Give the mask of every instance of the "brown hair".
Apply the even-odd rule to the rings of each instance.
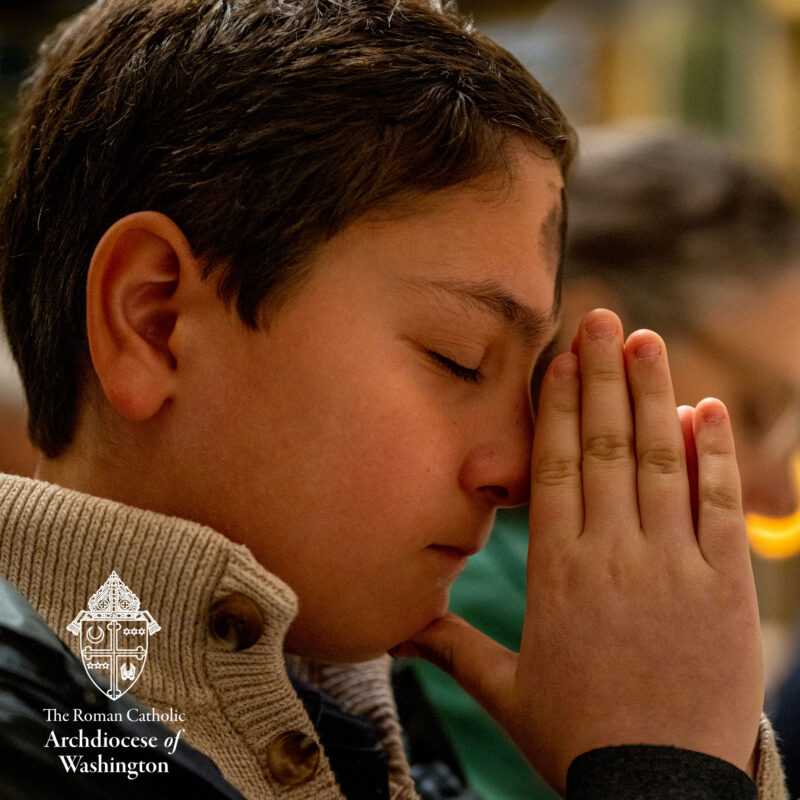
[[[800,269],[800,212],[780,190],[776,178],[719,142],[694,131],[679,129],[634,129],[591,129],[582,133],[583,156],[571,172],[569,189],[570,227],[567,239],[566,278],[597,277],[612,288],[632,326],[652,326],[671,334],[696,335],[694,326],[702,319],[704,307],[734,282],[756,287],[784,271]]]
[[[555,102],[511,55],[434,0],[104,0],[91,6],[47,39],[12,136],[7,177],[0,208],[3,236],[0,257],[4,322],[27,391],[31,438],[49,456],[58,455],[71,441],[88,349],[85,326],[85,282],[92,251],[106,229],[125,214],[149,208],[166,214],[180,226],[209,273],[219,271],[222,298],[235,304],[244,323],[256,328],[265,305],[278,305],[283,291],[297,284],[313,250],[356,218],[402,192],[430,192],[504,167],[507,140],[517,136],[543,145],[566,168],[573,153],[573,133]]]

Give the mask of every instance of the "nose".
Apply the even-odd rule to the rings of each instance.
[[[491,508],[522,505],[528,502],[530,486],[530,464],[534,425],[529,398],[526,394],[524,401],[519,402],[513,414],[482,420],[477,427],[475,446],[470,450],[461,468],[460,481],[463,488]]]

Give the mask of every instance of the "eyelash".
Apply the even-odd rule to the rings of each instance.
[[[467,368],[435,351],[428,350],[426,353],[434,362],[460,380],[473,384],[479,384],[483,376],[480,369],[475,369]]]

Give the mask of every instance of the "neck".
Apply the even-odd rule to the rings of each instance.
[[[146,431],[130,431],[125,425],[110,426],[97,421],[92,422],[84,419],[79,425],[73,440],[64,452],[53,458],[40,454],[34,474],[34,478],[66,488],[133,506],[178,516],[183,516],[165,503],[163,496],[163,471],[160,466],[160,450],[158,441]]]

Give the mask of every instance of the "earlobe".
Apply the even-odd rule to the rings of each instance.
[[[108,401],[121,415],[134,421],[152,418],[174,394],[177,365],[172,339],[181,310],[178,291],[181,281],[191,281],[197,273],[197,263],[181,230],[167,217],[156,212],[138,212],[119,220],[106,231],[94,252],[87,279],[87,330],[93,366]]]

